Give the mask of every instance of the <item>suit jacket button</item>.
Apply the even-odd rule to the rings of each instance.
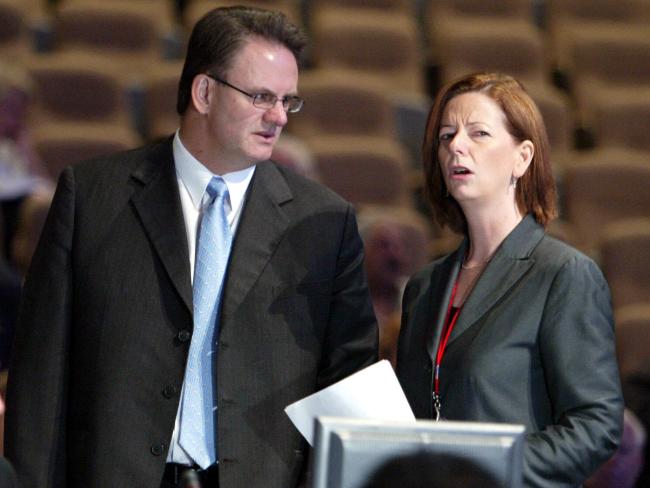
[[[177,339],[182,343],[184,343],[190,340],[191,336],[191,332],[188,330],[183,330],[179,331],[177,335]]]
[[[168,399],[170,399],[177,395],[178,390],[176,387],[169,385],[167,387],[166,385],[162,391],[163,396]]]
[[[152,445],[150,450],[153,455],[155,456],[159,456],[163,454],[165,447],[165,445],[164,444],[161,444],[157,445]]]

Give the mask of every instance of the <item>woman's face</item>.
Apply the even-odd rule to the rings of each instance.
[[[488,96],[477,92],[469,92],[454,97],[447,104],[443,112],[439,133],[438,161],[449,192],[463,207],[465,203],[475,202],[485,204],[514,202],[515,194],[512,179],[523,175],[532,157],[532,145],[531,141],[517,142],[507,129],[507,120],[499,105]]]

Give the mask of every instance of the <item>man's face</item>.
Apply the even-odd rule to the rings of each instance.
[[[251,98],[215,80],[210,79],[210,88],[212,94],[208,117],[208,130],[211,140],[206,142],[210,152],[209,157],[230,170],[242,169],[269,158],[283,128],[287,122],[287,115],[280,100],[287,95],[297,95],[298,69],[296,59],[290,50],[280,44],[271,42],[259,37],[251,37],[234,57],[232,66],[223,78],[227,82],[251,94],[268,93],[275,95],[280,99],[272,109],[264,109],[254,106]]]

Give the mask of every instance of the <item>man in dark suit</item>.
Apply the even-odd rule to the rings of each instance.
[[[362,247],[351,206],[328,190],[267,161],[290,112],[299,110],[303,102],[297,97],[298,59],[305,40],[283,15],[257,9],[233,8],[212,10],[194,27],[179,87],[180,131],[160,144],[64,169],[25,287],[9,383],[6,454],[14,464],[23,487],[171,487],[188,474],[197,475],[206,487],[289,487],[297,485],[304,473],[306,445],[283,412],[285,406],[376,361],[377,331],[363,268]],[[199,334],[197,307],[206,300],[196,292],[208,282],[217,289],[210,313],[216,318]],[[219,255],[227,264],[224,272],[206,265],[206,252]],[[215,220],[219,244],[206,244],[207,229]],[[215,337],[199,344],[198,335]],[[213,387],[203,390],[207,376]],[[207,406],[213,416],[201,416]]]

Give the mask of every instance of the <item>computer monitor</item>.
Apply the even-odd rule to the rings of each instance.
[[[468,460],[492,475],[499,487],[521,488],[525,429],[523,425],[472,422],[444,421],[437,422],[421,420],[414,422],[400,422],[331,417],[320,417],[316,419],[312,471],[312,488],[362,488],[372,474],[384,463],[396,457],[425,451],[432,454],[434,461],[435,455],[445,455]]]

